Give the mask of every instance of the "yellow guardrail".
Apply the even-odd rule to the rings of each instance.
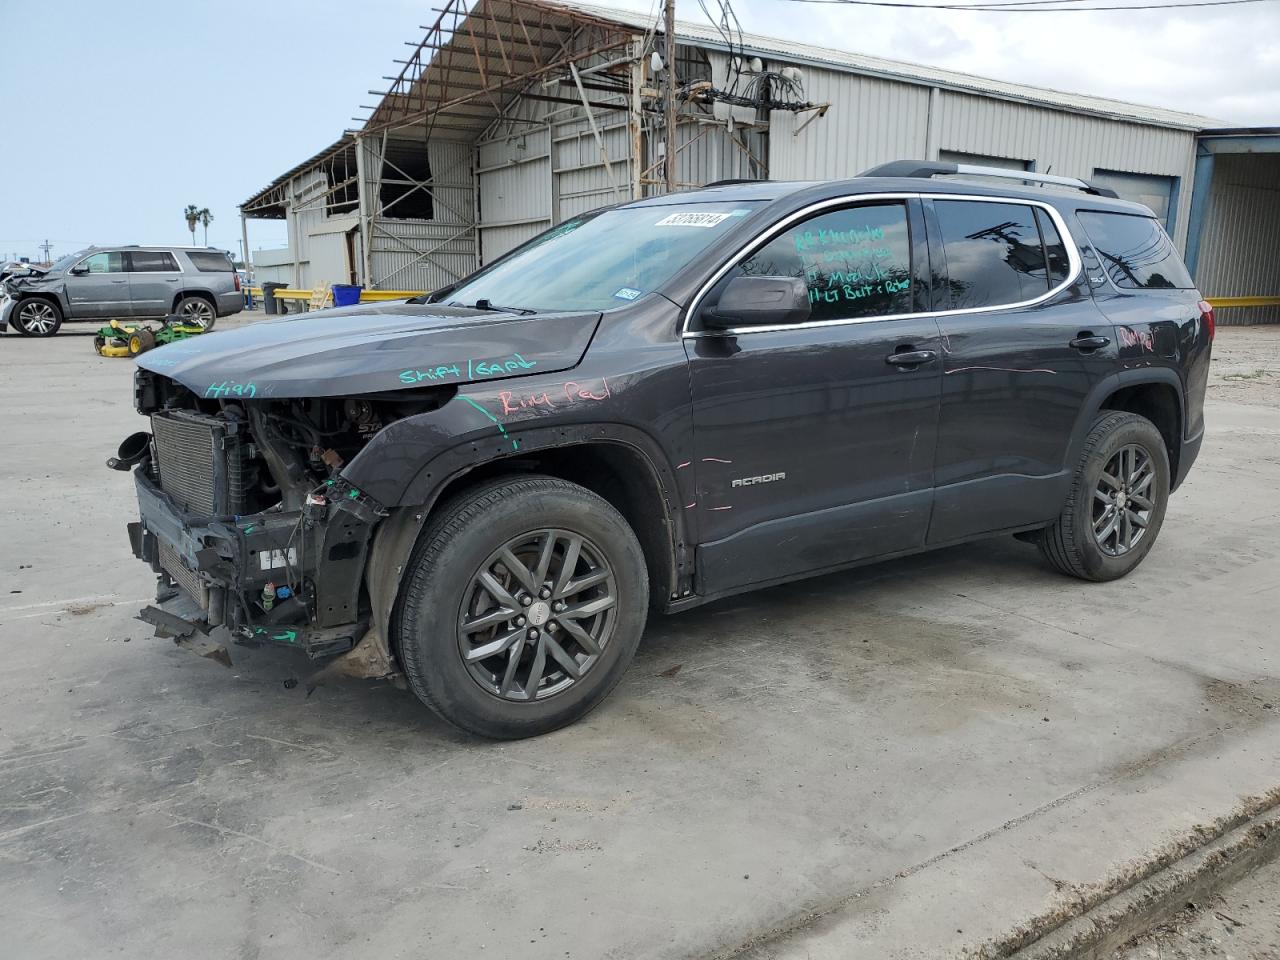
[[[429,292],[420,290],[364,290],[361,294],[360,302],[382,302],[407,299],[423,295]],[[311,301],[314,291],[310,289],[294,288],[278,288],[273,295],[278,299]],[[256,300],[263,297],[262,287],[258,286],[250,286],[249,291]]]
[[[1235,308],[1273,306],[1280,306],[1280,296],[1247,296],[1243,297],[1214,297],[1206,298],[1208,303],[1216,309],[1223,308]]]

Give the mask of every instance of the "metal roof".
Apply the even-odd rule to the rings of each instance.
[[[337,141],[273,179],[269,184],[245,200],[240,206],[245,214],[260,219],[284,219],[285,197],[277,192],[294,177],[334,157],[345,150],[354,147],[355,139],[351,133],[345,133]]]
[[[741,39],[746,52],[770,59],[812,64],[830,69],[937,87],[978,95],[1018,101],[1121,120],[1196,131],[1221,125],[1221,121],[1198,115],[1118,100],[1008,82],[986,77],[743,32]],[[553,5],[626,24],[640,31],[652,29],[656,18],[645,13],[568,0],[559,0]],[[726,49],[721,34],[711,25],[677,19],[677,33],[679,39],[709,47]]]

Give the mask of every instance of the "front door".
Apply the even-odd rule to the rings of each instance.
[[[128,255],[130,263],[129,288],[134,316],[162,316],[170,312],[181,286],[182,273],[173,253],[165,251],[130,251]]]
[[[90,254],[78,263],[66,277],[66,290],[72,318],[131,317],[131,309],[126,254],[116,251]]]
[[[1067,460],[1070,445],[1091,388],[1115,369],[1117,356],[1111,326],[1094,303],[1075,248],[1064,244],[1065,225],[1049,205],[973,199],[955,200],[937,198],[925,204],[933,241],[933,259],[945,277],[938,321],[943,338],[942,399],[936,462],[936,497],[928,543],[940,544],[994,531],[1051,521],[1061,511],[1075,464]]]
[[[880,200],[830,207],[763,237],[720,278],[694,310],[713,306],[723,287],[737,275],[805,277],[812,315],[801,324],[719,331],[701,330],[695,314],[685,341],[691,373],[696,459],[678,467],[696,472],[699,582],[701,592],[715,593],[786,578],[866,558],[919,549],[923,544],[931,506],[933,461],[940,388],[940,338],[934,319],[919,316],[927,294],[917,275],[927,254],[918,202]]]

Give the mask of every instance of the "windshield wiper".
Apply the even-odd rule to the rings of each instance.
[[[503,306],[494,304],[486,298],[478,299],[470,308],[490,312],[504,312],[513,313],[521,315],[531,315],[536,313],[536,310],[529,308],[514,306]],[[449,305],[467,306],[469,305],[454,302]]]

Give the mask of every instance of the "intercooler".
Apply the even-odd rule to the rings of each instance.
[[[209,594],[207,585],[201,581],[196,572],[187,567],[177,552],[161,539],[158,544],[158,557],[161,567],[170,577],[181,588],[204,609],[209,609]]]
[[[188,512],[205,517],[234,515],[243,512],[246,497],[248,440],[245,426],[236,422],[189,411],[166,411],[151,415],[157,469],[161,488]]]

